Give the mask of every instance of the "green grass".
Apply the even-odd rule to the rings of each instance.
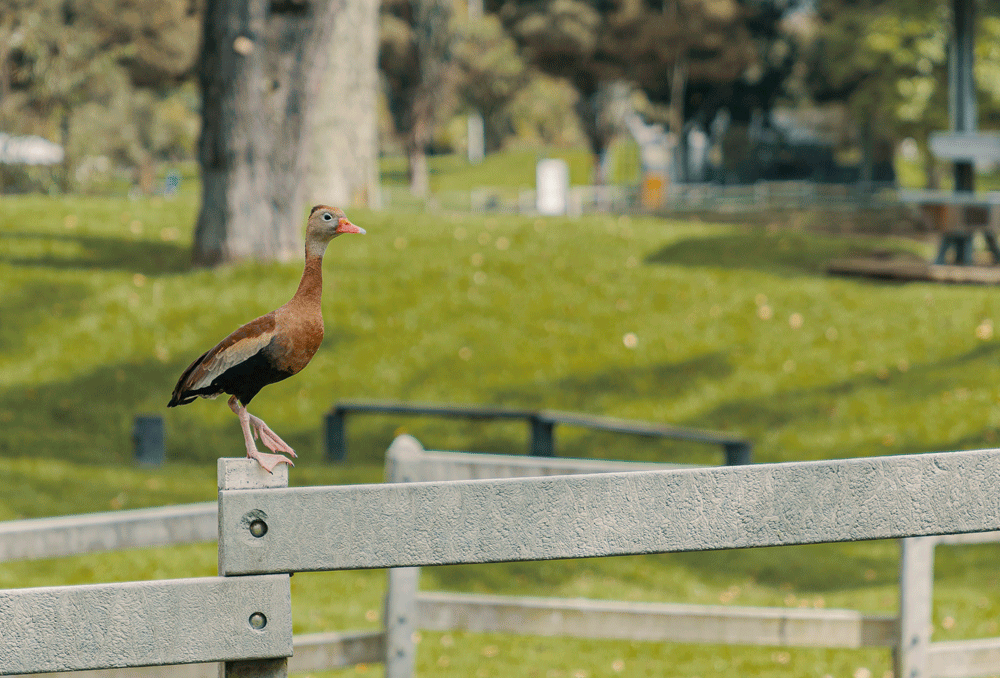
[[[644,218],[598,216],[575,219],[356,212],[350,215],[369,235],[337,239],[328,250],[324,304],[328,339],[305,373],[263,391],[250,406],[301,453],[293,485],[379,481],[384,448],[399,431],[413,433],[429,448],[519,452],[527,445],[523,426],[369,416],[351,420],[349,463],[333,468],[323,464],[320,431],[323,414],[337,398],[386,398],[564,409],[731,431],[753,439],[757,461],[789,461],[974,448],[994,445],[1000,427],[998,345],[991,328],[1000,318],[1000,296],[993,288],[880,283],[826,277],[822,268],[830,258],[877,247],[928,255],[927,247],[903,240],[825,237],[798,231]],[[189,362],[235,326],[286,301],[296,285],[302,265],[241,265],[213,271],[189,269],[188,250],[196,207],[193,195],[171,201],[82,198],[2,198],[0,236],[0,519],[212,500],[216,457],[242,454],[236,419],[221,400],[168,410],[164,408],[175,380]],[[892,612],[896,610],[897,547],[891,541],[725,552],[425,569],[426,589],[725,604],[818,606]],[[889,652],[723,647],[424,633],[418,660],[422,675],[558,676],[665,675],[848,676],[863,666],[879,677],[889,668]],[[213,544],[0,565],[0,588],[213,574]],[[1000,584],[995,573],[995,546],[938,549],[934,639],[995,635]],[[384,583],[379,571],[297,575],[293,580],[296,632],[377,627]],[[717,463],[721,454],[714,448],[600,434],[567,427],[557,433],[561,455]],[[132,417],[141,412],[165,416],[169,463],[160,469],[135,469],[130,463]]]

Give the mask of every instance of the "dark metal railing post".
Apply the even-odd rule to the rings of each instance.
[[[326,460],[330,462],[338,462],[343,461],[346,455],[347,447],[345,424],[346,412],[336,406],[331,412],[326,415],[324,423]]]
[[[530,455],[535,456],[551,457],[555,455],[554,429],[555,423],[538,415],[531,415],[529,419],[531,430],[530,451]]]
[[[724,444],[724,449],[726,461],[726,465],[731,466],[752,464],[752,445],[746,442],[731,442]]]
[[[134,458],[136,463],[146,466],[160,466],[164,462],[165,450],[164,419],[158,415],[139,415],[134,418],[133,432]]]

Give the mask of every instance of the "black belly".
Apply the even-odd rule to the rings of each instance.
[[[230,368],[216,378],[207,389],[215,393],[225,393],[236,396],[245,407],[264,386],[277,382],[292,376],[293,372],[276,367],[269,358],[266,349],[252,356],[243,362]]]

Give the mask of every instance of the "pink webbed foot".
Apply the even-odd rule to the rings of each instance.
[[[255,449],[252,452],[248,450],[248,458],[254,459],[263,469],[269,473],[273,473],[274,468],[283,462],[291,466],[295,466],[288,458],[279,454],[273,454],[260,452]]]
[[[293,449],[276,434],[259,418],[248,413],[249,420],[256,437],[269,449],[273,452],[279,452],[284,453],[296,458],[297,456]]]

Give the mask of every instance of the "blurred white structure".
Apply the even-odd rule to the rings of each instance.
[[[467,149],[468,159],[471,164],[478,164],[485,158],[485,127],[483,117],[479,112],[468,115],[467,122]]]
[[[62,147],[39,136],[16,136],[0,133],[0,164],[53,165],[61,163],[65,154]]]
[[[568,210],[569,182],[569,170],[566,162],[559,159],[544,159],[539,161],[536,167],[536,208],[539,214],[546,215],[565,215]]]

